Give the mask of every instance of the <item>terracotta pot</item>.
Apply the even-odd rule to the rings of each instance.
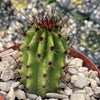
[[[83,61],[83,65],[89,68],[90,69],[98,72],[99,77],[100,79],[100,71],[94,63],[87,57],[81,53],[72,48],[69,47],[69,48],[71,52],[71,56],[77,58],[81,58]],[[19,48],[22,44],[22,43],[18,44],[17,44],[8,48],[1,52],[1,53],[9,49],[11,49],[11,48],[15,50]],[[0,99],[0,100],[4,100],[2,99]]]
[[[5,100],[1,97],[3,96],[0,96],[0,100]]]

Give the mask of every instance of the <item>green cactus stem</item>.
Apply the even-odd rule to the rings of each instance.
[[[34,20],[29,21],[28,25],[29,24],[31,25],[31,29],[27,32],[23,31],[23,35],[25,36],[23,45],[20,48],[21,51],[23,55],[22,56],[22,61],[21,59],[22,67],[20,71],[21,79],[21,83],[23,83],[26,87],[28,91],[28,92],[37,94],[38,95],[42,95],[40,96],[44,97],[46,93],[51,92],[57,92],[57,91],[59,87],[60,78],[64,76],[63,67],[66,65],[65,60],[65,56],[69,54],[69,50],[67,46],[67,36],[65,36],[61,33],[61,29],[64,24],[64,22],[59,23],[59,20],[53,16],[51,17],[47,15],[47,16],[43,17],[45,16],[40,17],[34,16]]]

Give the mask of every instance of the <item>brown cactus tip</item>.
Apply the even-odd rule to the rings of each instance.
[[[56,16],[54,14],[50,15],[51,14],[45,13],[43,16],[43,13],[39,14],[38,15],[33,13],[32,18],[32,19],[28,21],[29,23],[29,25],[33,25],[33,23],[36,27],[35,31],[39,31],[41,27],[42,27],[48,31],[51,32],[52,30],[56,30],[60,28],[62,28],[62,26],[64,26],[66,22],[65,20],[61,22],[60,21],[59,19],[61,18],[54,17]]]

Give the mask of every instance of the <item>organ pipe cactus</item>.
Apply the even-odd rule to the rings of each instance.
[[[65,61],[65,56],[68,55],[69,51],[68,47],[67,46],[67,36],[64,36],[61,32],[62,26],[63,26],[65,22],[64,21],[60,22],[59,21],[56,17],[47,15],[45,17],[43,16],[33,16],[33,20],[29,21],[30,26],[31,24],[31,29],[27,32],[23,31],[23,35],[25,36],[23,45],[22,45],[20,49],[22,52],[22,57],[21,64],[22,62],[22,67],[20,71],[21,77],[21,82],[25,85],[28,92],[38,94],[36,95],[41,95],[43,98],[45,95],[45,93],[52,92],[57,92],[59,85],[60,80],[64,75],[63,69],[66,64]]]

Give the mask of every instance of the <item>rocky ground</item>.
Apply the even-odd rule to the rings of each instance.
[[[44,100],[80,100],[99,100],[100,96],[100,80],[98,77],[98,72],[90,70],[85,66],[83,66],[83,62],[82,60],[78,58],[72,58],[74,57],[67,58],[66,56],[66,61],[68,64],[68,66],[64,68],[65,75],[61,81],[59,87],[58,93],[47,93]],[[19,71],[21,67],[20,61],[22,54],[22,53],[17,50],[10,49],[2,53],[0,53],[0,95],[6,100],[40,100],[44,99],[40,96],[35,95],[37,94],[31,94],[26,91],[25,93],[25,87],[24,85],[20,83],[20,76]]]
[[[91,46],[97,46],[97,49],[92,49],[87,46],[87,43],[91,43],[91,38],[89,41],[84,42],[80,41],[82,40],[82,34],[87,33],[87,34],[91,32],[89,31],[96,31],[96,35],[92,36],[94,40],[92,40],[93,41],[95,40],[100,43],[100,38],[97,39],[96,36],[99,37],[100,37],[99,33],[100,35],[100,4],[99,0],[85,0],[85,2],[81,4],[77,4],[71,3],[71,0],[53,0],[57,3],[56,7],[56,11],[55,13],[59,14],[62,16],[62,20],[64,18],[69,21],[67,23],[67,28],[64,29],[63,33],[66,34],[70,35],[72,39],[71,38],[71,42],[69,42],[69,46],[70,46],[78,50],[87,56],[100,68],[100,44],[92,42]],[[10,1],[11,0],[4,0],[5,2],[1,5],[0,10],[0,51],[1,51],[8,47],[17,43],[19,43],[23,42],[23,38],[20,33],[21,33],[22,29],[25,28],[27,29],[27,27],[23,26],[24,24],[22,23],[26,21],[25,16],[32,15],[32,11],[36,13],[37,13],[44,10],[44,9],[47,11],[53,9],[51,8],[55,8],[55,3],[47,4],[49,3],[44,1],[46,0],[41,0],[42,1],[36,0],[29,0],[28,6],[24,9],[20,9],[21,13],[17,10],[15,8]],[[85,19],[84,20],[71,12],[69,11],[79,12],[77,13],[83,15]],[[23,12],[24,16],[22,15]],[[47,0],[48,1],[50,0]]]

